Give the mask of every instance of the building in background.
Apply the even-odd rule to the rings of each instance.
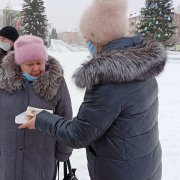
[[[139,14],[135,13],[134,14],[130,14],[128,18],[128,35],[133,36],[135,33],[136,35],[136,29],[137,31],[136,27],[138,22],[139,24]]]
[[[0,30],[3,26],[3,11],[4,10],[0,9]]]
[[[7,9],[0,9],[0,28],[1,28],[5,26],[12,26],[16,28],[18,32],[19,31],[20,32],[22,27],[21,26],[21,11],[17,10],[12,10],[14,9],[5,8]]]
[[[180,4],[175,10],[175,19],[177,28],[176,29],[176,38],[177,38],[180,44]]]
[[[138,23],[140,22],[140,15],[135,13],[136,14],[130,14],[128,18],[128,35],[131,36],[135,35],[137,31],[137,27],[136,29]],[[174,39],[176,39],[176,43],[177,41],[180,45],[180,5],[175,11],[175,22],[177,27],[176,30]]]
[[[66,32],[62,32],[58,33],[58,38],[63,41],[67,43],[67,44],[71,44],[73,46],[83,46],[85,45],[85,41],[84,38],[81,37],[79,33],[80,32],[74,31],[64,31]]]

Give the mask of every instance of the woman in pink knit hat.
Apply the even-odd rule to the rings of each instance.
[[[145,42],[140,36],[132,37],[127,37],[127,0],[94,0],[81,17],[80,29],[82,34],[86,39],[88,48],[93,58],[85,63],[75,72],[74,77],[76,85],[80,88],[86,88],[85,96],[77,115],[72,121],[67,122],[65,117],[60,116],[56,116],[45,111],[40,113],[30,121],[20,127],[33,129],[35,128],[42,132],[53,135],[60,142],[65,143],[74,148],[86,148],[87,152],[88,167],[91,180],[160,180],[162,175],[161,154],[161,147],[159,139],[158,124],[158,85],[155,77],[163,71],[167,59],[165,49],[162,44],[155,42]]]
[[[53,180],[55,169],[56,160],[63,161],[68,159],[72,152],[72,148],[57,142],[51,137],[36,130],[32,131],[28,130],[18,129],[19,125],[15,123],[15,117],[26,111],[28,106],[43,109],[52,110],[54,114],[64,116],[69,119],[72,118],[71,102],[68,90],[63,75],[63,69],[57,60],[47,54],[47,50],[41,38],[34,36],[26,35],[21,37],[14,43],[14,51],[8,53],[6,57],[3,59],[0,74],[0,154],[0,180]]]

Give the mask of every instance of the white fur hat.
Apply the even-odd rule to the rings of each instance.
[[[81,18],[80,25],[80,31],[85,38],[94,42],[101,45],[104,45],[113,40],[117,39],[126,35],[127,31],[127,0],[94,0],[90,6],[88,7],[84,13]]]

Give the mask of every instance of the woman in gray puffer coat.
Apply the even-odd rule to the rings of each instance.
[[[154,42],[144,42],[141,37],[126,37],[126,0],[94,0],[82,17],[80,30],[87,41],[87,46],[93,57],[92,59],[85,63],[78,69],[74,75],[76,85],[81,88],[86,88],[84,99],[79,109],[77,116],[71,121],[66,121],[64,117],[51,114],[47,112],[42,112],[30,121],[21,127],[35,128],[42,132],[50,134],[60,142],[64,143],[74,148],[86,148],[87,154],[89,172],[91,180],[160,180],[162,175],[161,154],[161,147],[159,139],[158,120],[158,85],[155,77],[163,71],[167,59],[165,49],[160,43]]]
[[[68,159],[72,152],[72,148],[57,142],[55,139],[36,130],[32,131],[19,129],[17,124],[15,124],[15,117],[25,111],[28,106],[45,109],[52,110],[54,114],[64,116],[69,119],[72,118],[71,102],[69,94],[63,75],[63,70],[59,63],[53,58],[47,55],[47,51],[41,38],[33,36],[21,36],[15,43],[15,51],[9,52],[2,62],[0,72],[0,180],[52,180],[53,178],[55,168],[56,160],[63,161]]]

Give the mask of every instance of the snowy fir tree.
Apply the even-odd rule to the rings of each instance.
[[[50,36],[51,39],[58,39],[58,35],[56,29],[54,28],[52,28]]]
[[[48,46],[51,46],[51,39],[57,39],[55,40],[59,39],[58,36],[58,34],[55,28],[52,28],[51,32],[49,36],[48,42]]]
[[[174,14],[172,6],[173,6],[173,1],[171,0],[146,0],[145,4],[145,8],[141,8],[140,22],[137,27],[138,31],[138,33],[142,34],[145,38],[154,39],[163,43],[168,46],[167,42],[172,38],[175,33],[176,25],[174,19]]]
[[[24,0],[23,6],[22,9],[22,18],[23,34],[28,34],[37,36],[41,37],[44,41],[47,46],[47,17],[45,14],[45,9],[43,0]]]

